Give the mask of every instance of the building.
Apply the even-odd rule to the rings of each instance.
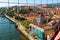
[[[30,24],[31,28],[31,31],[35,32],[33,33],[37,35],[35,36],[37,36],[42,40],[50,40],[51,38],[54,34],[54,30],[52,30],[52,26],[48,25],[43,25],[39,23],[35,22],[32,24]]]
[[[26,20],[31,22],[37,17],[33,14],[35,13],[30,13],[29,15],[24,18],[28,19]]]
[[[50,40],[55,33],[57,27],[59,23],[59,17],[57,17],[56,21],[54,17],[53,19],[55,20],[52,20],[49,22],[45,24],[43,24],[39,23],[40,18],[37,23],[36,21],[31,24],[30,25],[31,31],[32,31],[42,40]]]

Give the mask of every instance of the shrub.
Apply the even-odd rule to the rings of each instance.
[[[22,17],[16,16],[15,18],[16,20],[20,20],[21,21],[26,20],[26,19]]]

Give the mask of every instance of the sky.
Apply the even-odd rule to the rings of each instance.
[[[34,5],[34,3],[37,4],[49,4],[56,3],[60,3],[60,0],[34,0],[36,1],[32,0],[18,0],[20,1],[16,0],[9,0],[10,4],[9,5],[10,6],[19,5],[17,3],[19,2],[20,3],[22,4],[19,4],[20,7],[22,5]],[[8,4],[9,3],[5,3],[9,1],[7,0],[0,0],[0,7],[8,7]],[[3,4],[3,2],[4,2],[4,3]],[[15,4],[14,5],[14,3],[15,3]],[[27,3],[28,3],[29,4],[27,4]]]

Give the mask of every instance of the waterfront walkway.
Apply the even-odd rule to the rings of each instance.
[[[39,40],[41,39],[36,39],[33,37],[28,33],[26,33],[28,32],[24,30],[27,30],[21,25],[20,21],[14,19],[6,15],[5,15],[7,18],[16,23],[17,26],[18,24],[18,29],[30,40]]]

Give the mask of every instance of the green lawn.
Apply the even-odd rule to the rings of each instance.
[[[24,27],[28,29],[30,26],[28,25],[32,22],[26,21],[21,21],[21,23]]]

